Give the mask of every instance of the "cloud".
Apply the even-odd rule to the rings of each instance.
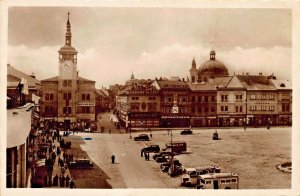
[[[291,79],[291,48],[277,46],[270,48],[254,48],[246,49],[248,48],[235,47],[234,49],[225,51],[218,51],[216,48],[216,59],[225,64],[231,74],[236,73],[242,74],[242,72],[248,72],[252,74],[257,74],[261,72],[265,75],[268,75],[273,73],[283,79]],[[172,45],[162,47],[156,51],[150,52],[145,52],[141,53],[136,66],[137,74],[142,76],[144,71],[153,77],[158,76],[176,76],[185,77],[190,74],[188,71],[191,67],[191,62],[194,55],[198,69],[205,61],[209,60],[209,53],[212,48],[206,48],[200,44],[198,45],[185,46],[177,43]]]
[[[94,48],[82,51],[78,48],[78,68],[80,76],[96,81],[96,87],[101,88],[103,85],[107,87],[112,84],[124,84],[130,77],[132,71],[136,78],[147,78],[178,76],[182,78],[188,76],[192,60],[194,56],[198,67],[203,63],[209,59],[209,53],[211,49],[200,44],[196,45],[185,45],[178,43],[168,45],[149,51],[142,51],[136,59],[131,56],[125,56],[121,54],[111,53]],[[236,73],[248,72],[251,74],[257,74],[261,71],[265,76],[274,73],[278,78],[291,80],[291,48],[277,46],[270,48],[251,48],[247,49],[240,47],[236,47],[231,50],[226,50],[222,51],[215,48],[216,53],[216,59],[224,63],[231,74]],[[11,65],[24,72],[29,74],[34,72],[38,79],[43,79],[58,75],[58,52],[59,46],[48,47],[44,47],[36,49],[29,48],[23,45],[18,46],[10,46],[8,59]]]
[[[29,74],[34,73],[39,80],[58,75],[58,54],[57,52],[60,47],[59,46],[47,47],[42,47],[37,49],[33,49],[28,47],[24,45],[20,45],[18,46],[9,46],[8,49],[8,63],[12,66],[21,71],[27,74]]]

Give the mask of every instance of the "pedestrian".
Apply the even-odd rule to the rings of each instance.
[[[60,175],[59,178],[59,185],[61,188],[62,182],[61,184],[62,179],[62,175]]]
[[[141,149],[141,157],[143,157],[144,151],[144,149]]]
[[[73,189],[75,188],[75,184],[73,180],[71,180],[70,183],[70,188]]]
[[[58,186],[58,175],[56,174],[53,180],[53,186]]]
[[[63,174],[62,179],[62,187],[66,186],[65,185],[65,178]]]
[[[44,175],[44,187],[47,187],[48,176],[46,175]]]
[[[111,130],[109,130],[109,134],[111,134]]]
[[[145,161],[147,161],[147,152],[144,153],[145,157]]]
[[[113,155],[111,156],[112,164],[116,163],[115,162],[115,155]]]
[[[68,187],[70,182],[70,178],[68,174],[65,180],[66,182],[66,187]]]
[[[150,138],[152,138],[152,133],[150,133]]]
[[[150,155],[148,151],[147,156],[147,160],[150,161]]]

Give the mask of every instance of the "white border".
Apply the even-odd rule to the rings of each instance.
[[[84,0],[80,1],[70,0],[16,0],[0,0],[0,33],[1,37],[0,42],[1,46],[0,57],[1,64],[0,69],[0,80],[1,100],[0,108],[2,112],[0,113],[1,147],[0,153],[1,158],[0,167],[1,172],[0,185],[1,190],[0,195],[38,195],[49,196],[54,194],[65,195],[102,195],[158,195],[174,194],[177,195],[206,195],[208,194],[212,196],[217,195],[277,195],[300,195],[300,183],[299,170],[300,172],[299,150],[300,132],[298,119],[300,114],[298,110],[300,103],[296,101],[300,99],[299,92],[300,76],[299,78],[300,68],[300,5],[299,1],[277,1],[273,0],[267,1],[239,1],[235,0],[227,1],[215,0],[217,1],[183,0],[161,0],[163,1],[149,0],[142,1],[136,0]],[[7,34],[8,6],[54,6],[91,7],[153,7],[196,8],[281,8],[292,9],[293,15],[293,47],[292,60],[293,66],[292,70],[293,98],[293,120],[292,143],[293,174],[292,177],[292,189],[280,189],[276,190],[272,189],[268,190],[264,189],[255,190],[219,191],[213,191],[201,190],[201,194],[198,190],[168,189],[115,189],[111,190],[101,189],[76,189],[72,190],[52,189],[6,189],[4,185],[6,173],[5,167],[6,159],[6,95],[6,77],[7,55]]]

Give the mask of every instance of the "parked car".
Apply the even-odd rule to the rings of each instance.
[[[171,156],[171,155],[175,156],[176,154],[177,153],[173,153],[169,151],[161,151],[160,153],[156,153],[153,155],[153,159],[155,160],[159,157],[166,156],[166,155]]]
[[[146,141],[150,140],[149,136],[146,134],[139,134],[139,136],[135,137],[134,138],[135,141]]]
[[[180,134],[182,135],[186,135],[193,134],[193,132],[189,129],[184,129],[183,132],[182,130]]]
[[[143,147],[143,151],[146,152],[155,152],[156,153],[160,152],[160,148],[159,145],[153,144],[148,144],[144,149]]]
[[[74,161],[69,163],[69,167],[72,168],[90,168],[94,167],[93,163],[88,159],[84,159],[86,158],[82,159],[78,159]]]

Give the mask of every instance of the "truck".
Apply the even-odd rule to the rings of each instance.
[[[200,175],[198,176],[196,188],[199,189],[238,189],[239,187],[239,178],[237,174],[230,172],[232,173],[217,173]]]
[[[170,149],[170,151],[175,153],[180,154],[187,151],[187,145],[185,141],[173,141],[168,143],[164,146],[166,146],[164,150],[165,150],[165,151]]]

